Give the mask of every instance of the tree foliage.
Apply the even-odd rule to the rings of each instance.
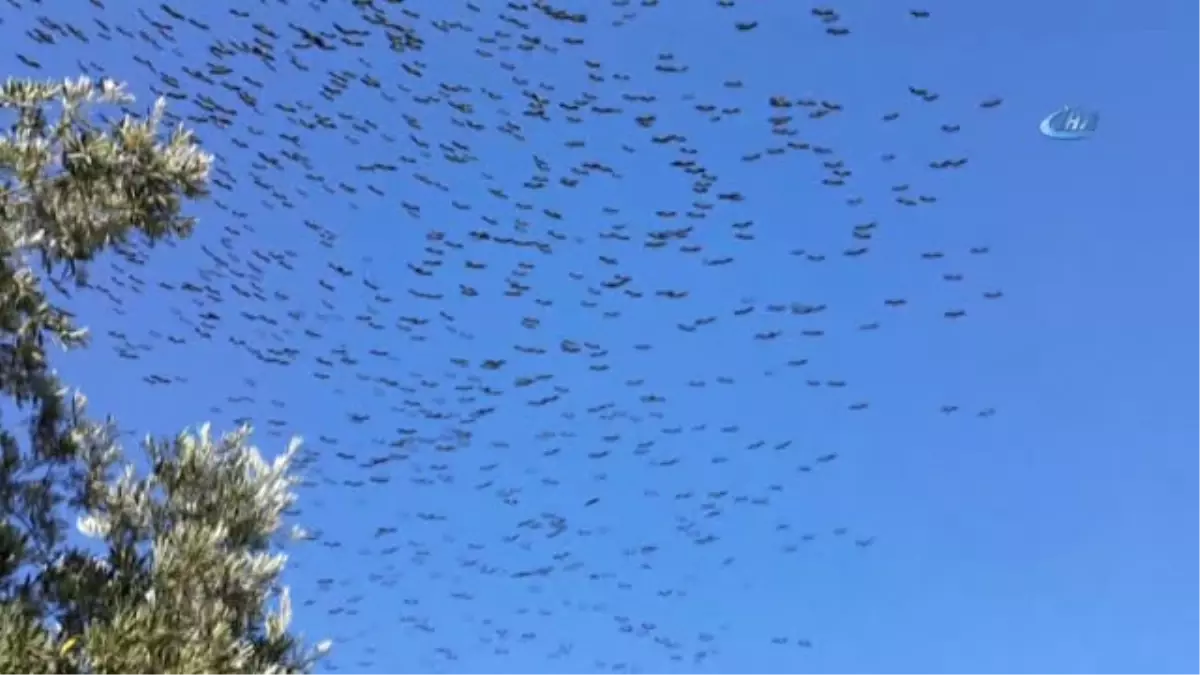
[[[68,311],[51,301],[44,282],[62,290],[87,284],[87,264],[106,250],[126,251],[168,238],[187,237],[195,223],[181,212],[188,201],[205,195],[211,160],[183,127],[163,136],[159,130],[165,110],[161,99],[145,117],[126,113],[118,122],[103,121],[95,112],[99,106],[127,108],[132,99],[119,84],[82,79],[60,83],[10,80],[0,89],[0,111],[13,124],[0,138],[0,393],[0,649],[0,672],[294,672],[306,670],[320,652],[306,652],[289,630],[290,600],[279,579],[286,558],[279,550],[282,514],[294,500],[291,464],[299,443],[270,463],[249,442],[249,428],[216,438],[206,425],[168,440],[146,439],[139,457],[127,455],[113,421],[89,420],[83,395],[68,393],[48,361],[49,343],[68,349],[87,346],[87,334]]]

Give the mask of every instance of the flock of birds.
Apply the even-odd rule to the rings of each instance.
[[[914,226],[972,162],[964,153],[913,157],[886,148],[873,155],[841,147],[826,130],[847,124],[898,126],[915,119],[946,148],[1002,105],[998,97],[951,105],[933,88],[898,83],[887,107],[865,111],[828,96],[763,91],[762,73],[715,76],[672,50],[634,58],[653,35],[670,43],[659,0],[615,0],[572,12],[543,1],[406,2],[395,0],[179,4],[91,1],[91,5],[8,0],[0,20],[24,76],[114,78],[157,97],[216,154],[212,194],[195,238],[165,251],[123,247],[83,290],[61,288],[124,363],[115,379],[138,376],[164,404],[194,418],[207,391],[227,392],[206,404],[218,419],[249,421],[270,434],[306,437],[299,517],[316,544],[294,552],[295,576],[315,585],[294,590],[307,609],[336,616],[332,668],[394,669],[383,654],[395,631],[376,617],[394,617],[427,670],[522,651],[618,671],[636,669],[629,652],[696,670],[715,657],[737,618],[715,617],[711,629],[688,633],[621,607],[685,606],[719,575],[748,575],[741,565],[791,560],[818,546],[864,555],[876,537],[817,513],[802,524],[788,501],[836,465],[844,450],[737,417],[766,392],[785,392],[796,415],[871,425],[870,387],[838,373],[839,347],[868,351],[897,326],[940,321],[939,331],[987,312],[1004,294],[968,273],[991,253],[987,240],[951,250],[922,244]],[[687,8],[709,56],[735,52],[772,27],[732,0]],[[852,50],[856,34],[838,9],[814,7],[809,32],[790,27],[815,50]],[[953,304],[874,288],[897,278],[927,278],[950,289]],[[946,401],[927,415],[992,417],[988,403]],[[928,11],[884,8],[900,31],[937,23]],[[606,631],[650,647],[593,649],[579,635]],[[820,648],[782,626],[762,648]],[[448,621],[478,637],[470,645],[446,636]],[[567,633],[546,635],[547,620]]]

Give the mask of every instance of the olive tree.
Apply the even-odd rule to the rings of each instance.
[[[249,428],[215,437],[206,425],[168,440],[146,439],[136,457],[125,452],[113,421],[88,418],[82,394],[68,392],[48,361],[51,342],[66,350],[87,346],[87,334],[48,293],[45,283],[60,288],[86,285],[87,264],[109,248],[150,247],[157,241],[188,236],[195,222],[181,213],[187,201],[205,196],[211,160],[183,127],[160,133],[165,109],[162,99],[145,115],[103,122],[98,106],[126,108],[133,100],[116,82],[81,79],[62,82],[7,81],[0,91],[0,113],[11,126],[0,137],[0,425],[0,672],[294,672],[308,669],[322,650],[307,651],[289,631],[290,600],[279,579],[286,558],[280,551],[283,513],[293,501],[295,440],[280,457],[268,463],[249,442]]]

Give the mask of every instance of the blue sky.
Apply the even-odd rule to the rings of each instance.
[[[289,574],[305,634],[337,643],[328,668],[362,671],[1168,672],[1197,668],[1197,487],[1194,288],[1193,5],[1184,2],[1002,3],[928,2],[928,20],[854,1],[835,6],[850,35],[830,37],[806,5],[766,3],[593,6],[586,26],[552,22],[529,9],[527,31],[496,18],[503,4],[477,0],[478,13],[456,3],[413,3],[426,50],[397,56],[383,47],[377,27],[362,47],[297,53],[309,72],[288,65],[289,22],[322,30],[370,27],[337,3],[236,5],[249,19],[220,6],[176,5],[209,31],[179,22],[163,52],[136,36],[166,17],[155,2],[0,10],[9,73],[61,78],[100,66],[149,102],[159,80],[137,57],[238,113],[229,129],[200,126],[200,134],[238,183],[195,210],[201,226],[191,242],[158,252],[145,266],[100,261],[95,278],[124,304],[87,292],[72,305],[95,333],[94,349],[62,360],[64,374],[129,429],[167,434],[208,419],[224,429],[249,416],[266,451],[283,450],[286,434],[304,435],[312,454],[298,520],[330,541],[297,547]],[[245,54],[223,58],[259,100],[259,113],[179,71],[213,61],[212,41],[253,41],[255,21],[280,33],[275,73]],[[1052,141],[1037,134],[1038,121],[1066,103],[1100,111],[1100,130],[1085,142]],[[42,16],[79,27],[91,40],[36,44],[24,34]],[[771,95],[838,102],[843,109],[820,120],[767,107]],[[271,106],[301,101],[337,122],[337,130],[302,130]],[[480,228],[496,236],[553,241],[553,253],[469,239]],[[670,161],[694,160],[718,180],[705,196]],[[749,163],[740,158],[790,140],[833,149],[828,156],[793,149]],[[441,96],[474,105],[470,118],[441,101],[422,105],[442,82],[472,89]],[[405,458],[365,470],[404,430],[412,430]],[[556,106],[586,94],[620,114],[570,113]],[[549,120],[526,118],[521,90],[541,87]],[[689,239],[646,249],[647,232],[690,226]],[[332,70],[355,74],[332,103],[317,94]],[[527,32],[559,51],[500,49]],[[843,187],[822,186],[828,160],[853,172]],[[795,137],[772,136],[767,116],[791,113]],[[895,202],[894,185],[938,200],[910,208]],[[638,299],[599,286],[614,274],[629,275]],[[436,147],[457,141],[474,161],[452,164]],[[828,308],[807,317],[767,309],[792,302]],[[653,67],[662,52],[689,70],[666,75]],[[294,207],[287,209],[251,181],[255,171]],[[681,133],[692,156],[649,137]],[[969,157],[961,170],[930,170],[929,161]],[[294,348],[271,366],[249,351]],[[366,175],[355,166],[395,162],[400,171]],[[715,122],[695,104],[741,109]],[[202,295],[162,289],[189,281],[213,288]],[[281,169],[253,167],[257,150],[279,159]],[[871,241],[852,239],[852,227],[877,222]],[[311,160],[307,170],[279,154],[290,147]],[[523,141],[496,131],[507,120],[521,125]],[[580,355],[560,352],[561,340],[590,343]],[[689,333],[676,327],[709,315],[718,320]],[[701,220],[685,217],[697,199],[712,206]],[[590,160],[616,173],[570,173]],[[541,159],[548,186],[527,188]],[[932,103],[911,96],[909,85],[938,92]],[[512,281],[531,287],[521,298],[504,296]],[[600,236],[622,222],[629,241]],[[447,295],[439,302],[413,297],[407,289]],[[193,102],[171,102],[177,114],[197,114]],[[664,289],[691,291],[683,300],[655,296]],[[496,411],[475,422],[467,414],[486,405]],[[654,103],[622,100],[622,94],[655,95]],[[514,37],[479,45],[498,28]],[[553,375],[524,388],[514,378]],[[408,136],[433,144],[426,158]],[[427,240],[434,229],[459,247]],[[329,193],[303,176],[323,174]],[[304,220],[324,227],[327,247]],[[201,246],[226,259],[218,270]],[[655,113],[652,130],[634,121]],[[278,134],[300,134],[298,149]]]

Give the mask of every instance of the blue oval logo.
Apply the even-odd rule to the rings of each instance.
[[[1058,140],[1078,140],[1086,138],[1095,132],[1098,125],[1098,114],[1071,106],[1064,106],[1063,108],[1052,113],[1042,120],[1039,126],[1039,130],[1044,136]]]

